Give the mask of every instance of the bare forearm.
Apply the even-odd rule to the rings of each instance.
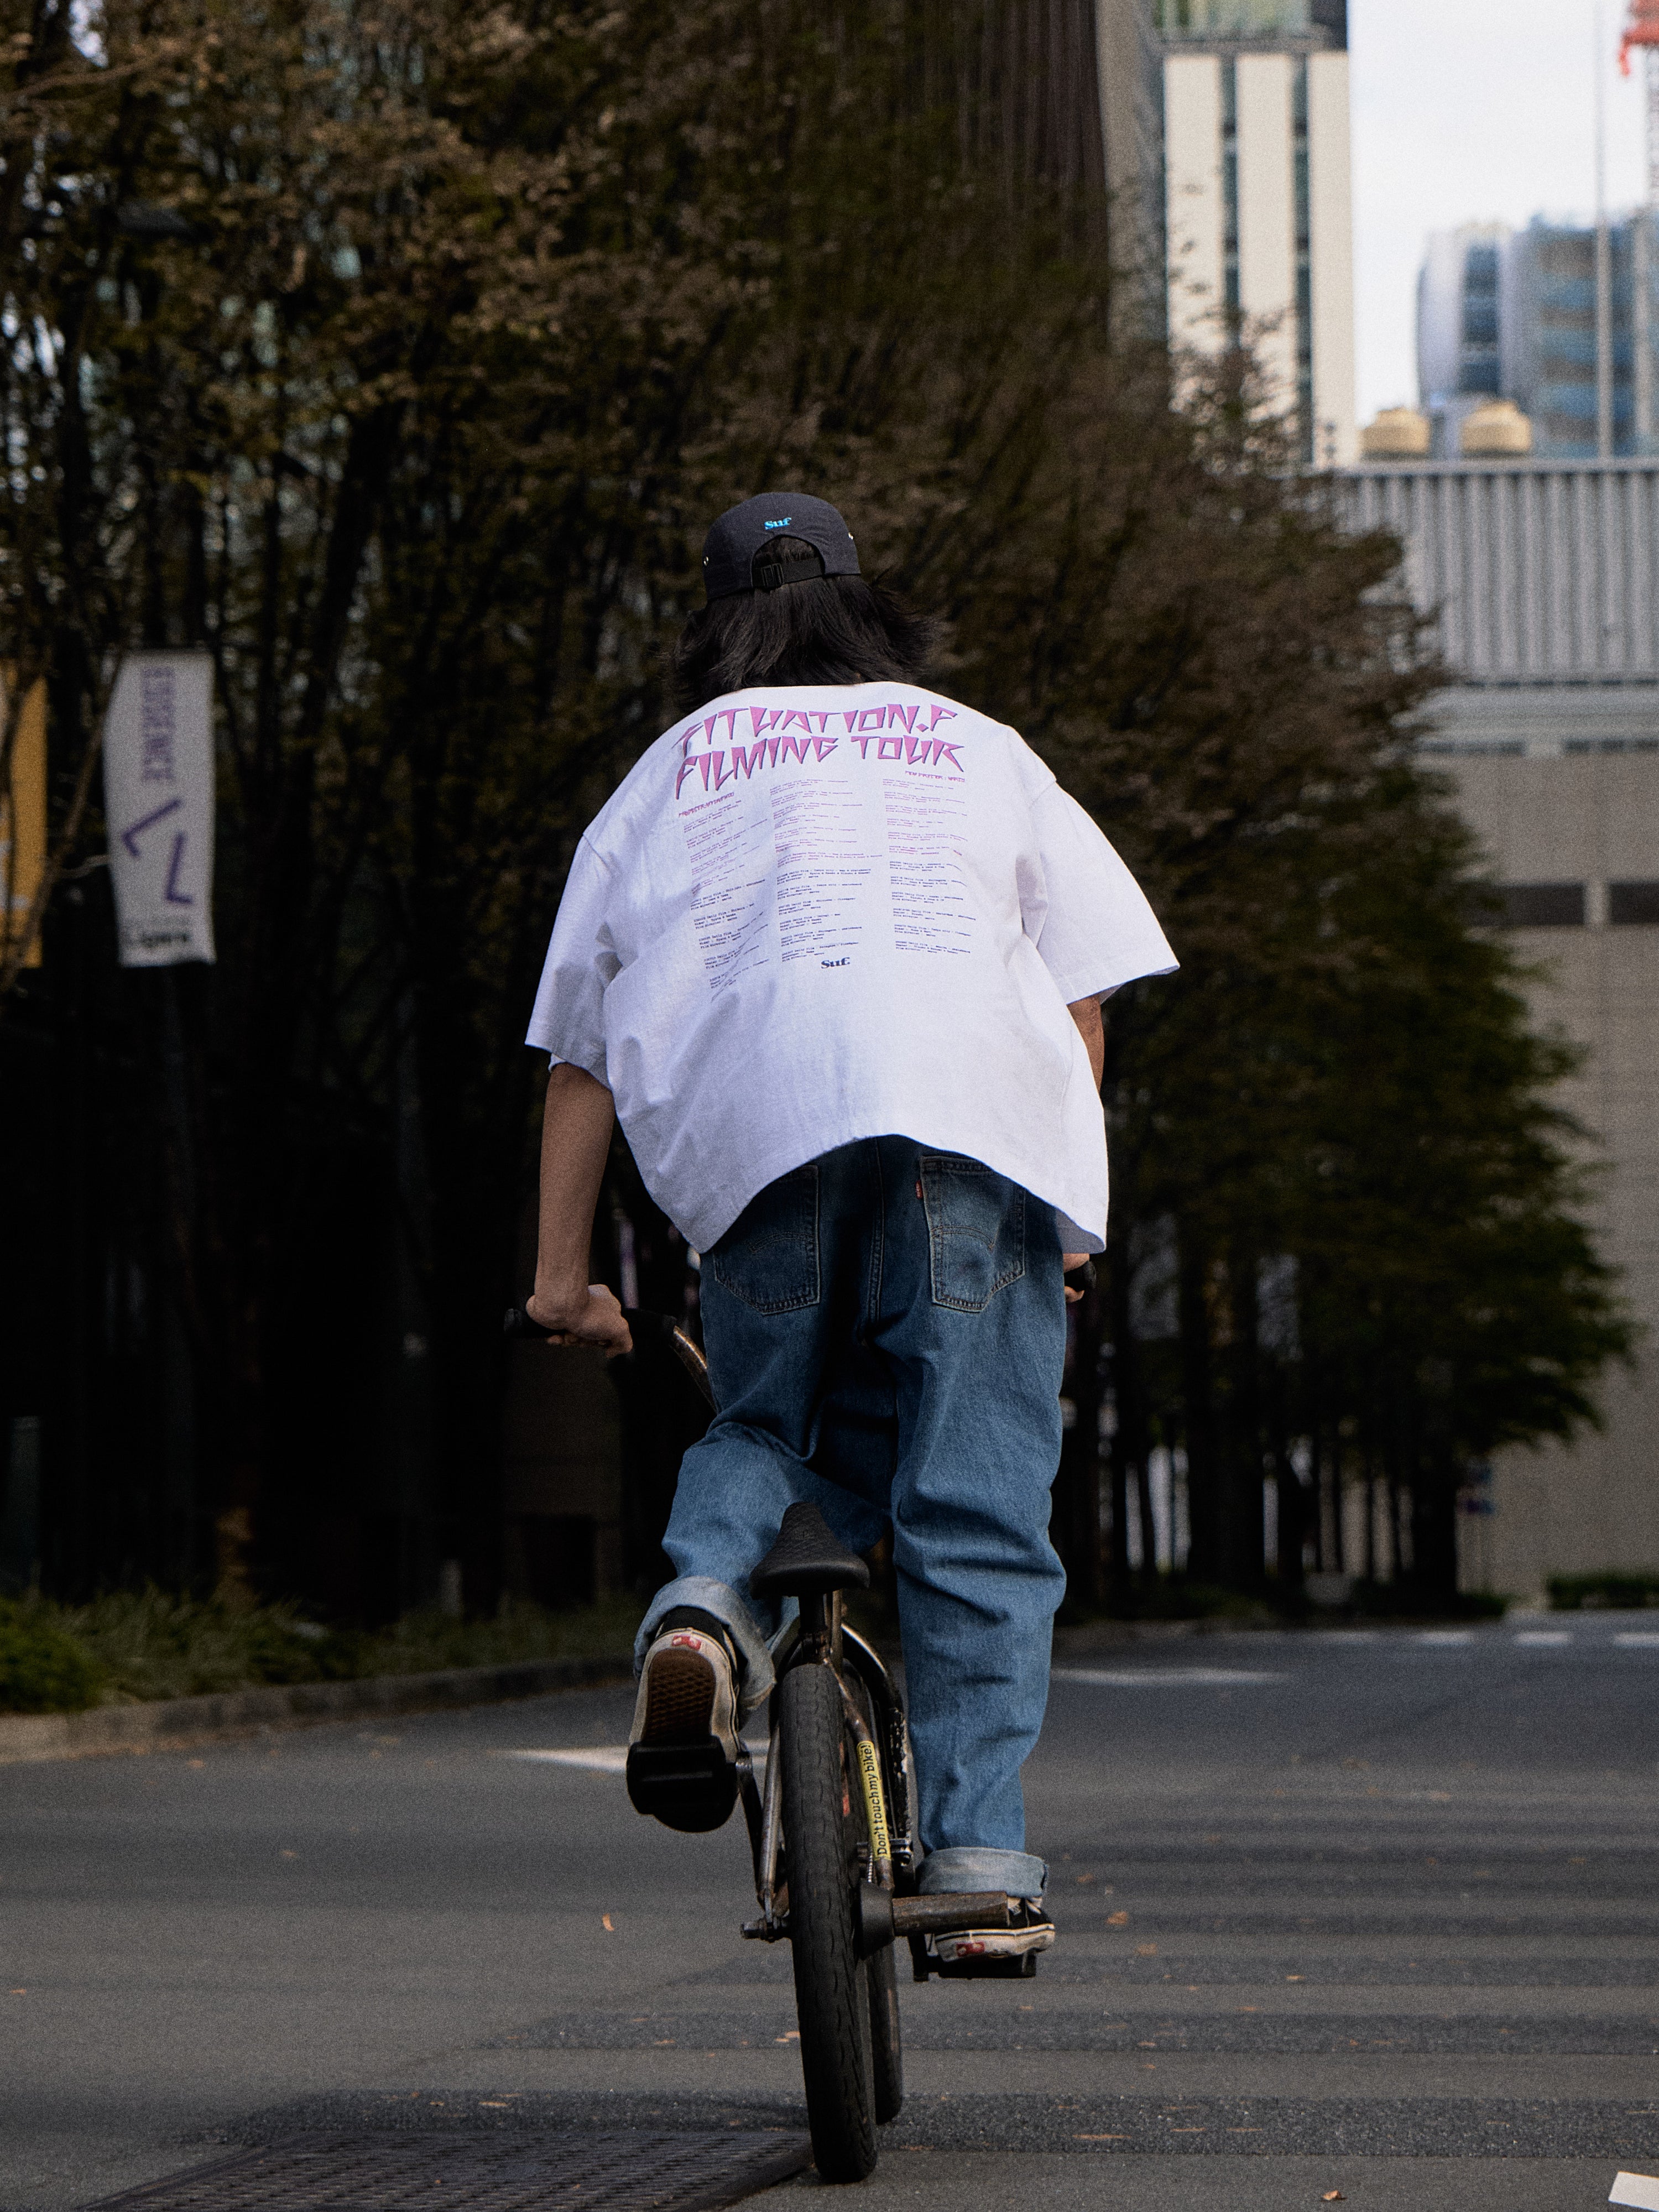
[[[1103,1072],[1103,1026],[1100,1001],[1092,998],[1072,1003],[1068,1009],[1085,1046],[1097,1091],[1099,1087]],[[1064,1263],[1068,1273],[1083,1266],[1087,1255],[1069,1253],[1064,1255]],[[1082,1290],[1067,1287],[1066,1293],[1067,1303],[1076,1303],[1083,1297]]]
[[[544,1101],[540,1169],[540,1200],[536,1290],[538,1302],[562,1303],[586,1297],[593,1221],[615,1121],[611,1093],[584,1071],[562,1062],[550,1071]]]
[[[615,1116],[611,1093],[593,1078],[572,1064],[560,1063],[550,1073],[544,1098],[536,1287],[529,1306],[532,1316],[565,1340],[600,1342],[608,1349],[627,1349],[628,1333],[610,1292],[588,1282],[594,1215],[607,1162]]]
[[[1103,1024],[1100,1001],[1091,998],[1071,1004],[1069,1011],[1085,1043],[1097,1089],[1103,1079],[1104,1051]]]

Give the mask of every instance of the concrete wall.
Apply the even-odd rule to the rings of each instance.
[[[1165,192],[1170,335],[1177,348],[1213,349],[1223,341],[1224,217],[1222,173],[1221,64],[1214,56],[1182,54],[1167,58],[1164,73]]]
[[[1358,455],[1349,57],[1346,52],[1310,54],[1308,62],[1309,190],[1312,284],[1312,374],[1316,464],[1346,467]]]
[[[1616,1372],[1600,1390],[1607,1430],[1570,1444],[1504,1453],[1494,1466],[1492,1516],[1463,1523],[1465,1582],[1524,1595],[1541,1590],[1547,1575],[1620,1567],[1659,1572],[1659,926],[1608,926],[1606,884],[1659,878],[1659,750],[1561,750],[1617,712],[1605,702],[1598,715],[1575,717],[1576,699],[1557,694],[1551,750],[1547,694],[1461,693],[1446,726],[1461,732],[1464,746],[1446,762],[1463,811],[1504,883],[1581,882],[1588,887],[1587,927],[1516,930],[1516,949],[1547,972],[1531,993],[1538,1021],[1587,1048],[1584,1069],[1565,1087],[1564,1103],[1599,1139],[1608,1165],[1591,1211],[1602,1255],[1624,1272],[1626,1297],[1653,1338],[1635,1376]],[[1623,718],[1659,738],[1659,694],[1623,701]],[[1504,744],[1531,732],[1528,754],[1474,750],[1487,714]],[[1611,746],[1641,742],[1617,736],[1601,740]]]
[[[1274,409],[1286,411],[1296,404],[1296,216],[1292,143],[1293,61],[1285,54],[1245,53],[1237,59],[1238,199],[1239,302],[1245,319],[1266,325],[1257,343],[1257,356],[1270,382]]]

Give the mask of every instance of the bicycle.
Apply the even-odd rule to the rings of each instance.
[[[877,2129],[897,2117],[904,2098],[896,1949],[905,1940],[917,1982],[936,1971],[928,1937],[1011,1925],[1009,1899],[1002,1893],[915,1894],[905,1722],[902,1698],[881,1658],[844,1620],[845,1592],[870,1584],[866,1563],[839,1543],[814,1505],[796,1503],[787,1509],[777,1538],[748,1578],[757,1599],[797,1601],[795,1634],[775,1653],[777,1680],[768,1705],[769,1741],[763,1784],[757,1783],[746,1749],[735,1775],[717,1742],[629,1752],[629,1799],[643,1813],[663,1802],[700,1803],[708,1828],[720,1826],[740,1801],[749,1835],[759,1914],[741,1926],[745,1939],[791,1943],[801,2061],[814,2159],[822,2179],[839,2183],[865,2179],[878,2163]],[[624,1314],[637,1343],[656,1340],[679,1361],[712,1410],[718,1410],[702,1352],[670,1317],[629,1310]],[[508,1335],[547,1335],[521,1309],[507,1314]]]

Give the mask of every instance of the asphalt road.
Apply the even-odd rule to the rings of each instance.
[[[1273,2212],[1341,2197],[1367,2212],[1589,2212],[1621,2166],[1659,2175],[1659,1619],[1600,1615],[1435,1635],[1405,1631],[1216,1637],[1065,1654],[1028,1785],[1032,1847],[1049,1855],[1060,1942],[1034,1984],[902,1986],[910,2099],[861,2205]],[[337,1725],[183,1753],[0,1769],[0,2208],[57,2212],[297,2126],[800,2125],[787,1955],[739,1940],[748,1897],[739,1824],[710,1838],[678,1838],[632,1814],[617,1771],[631,1699],[618,1689],[401,1722],[393,1731]]]

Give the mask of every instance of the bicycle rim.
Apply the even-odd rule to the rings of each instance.
[[[862,2180],[876,2166],[876,2093],[872,2065],[870,1982],[854,1944],[853,1887],[860,1874],[854,1850],[860,1814],[856,1784],[849,1789],[840,1683],[828,1667],[809,1662],[789,1668],[779,1686],[783,1830],[789,1893],[789,1918],[803,2073],[815,2161],[823,2181]]]

